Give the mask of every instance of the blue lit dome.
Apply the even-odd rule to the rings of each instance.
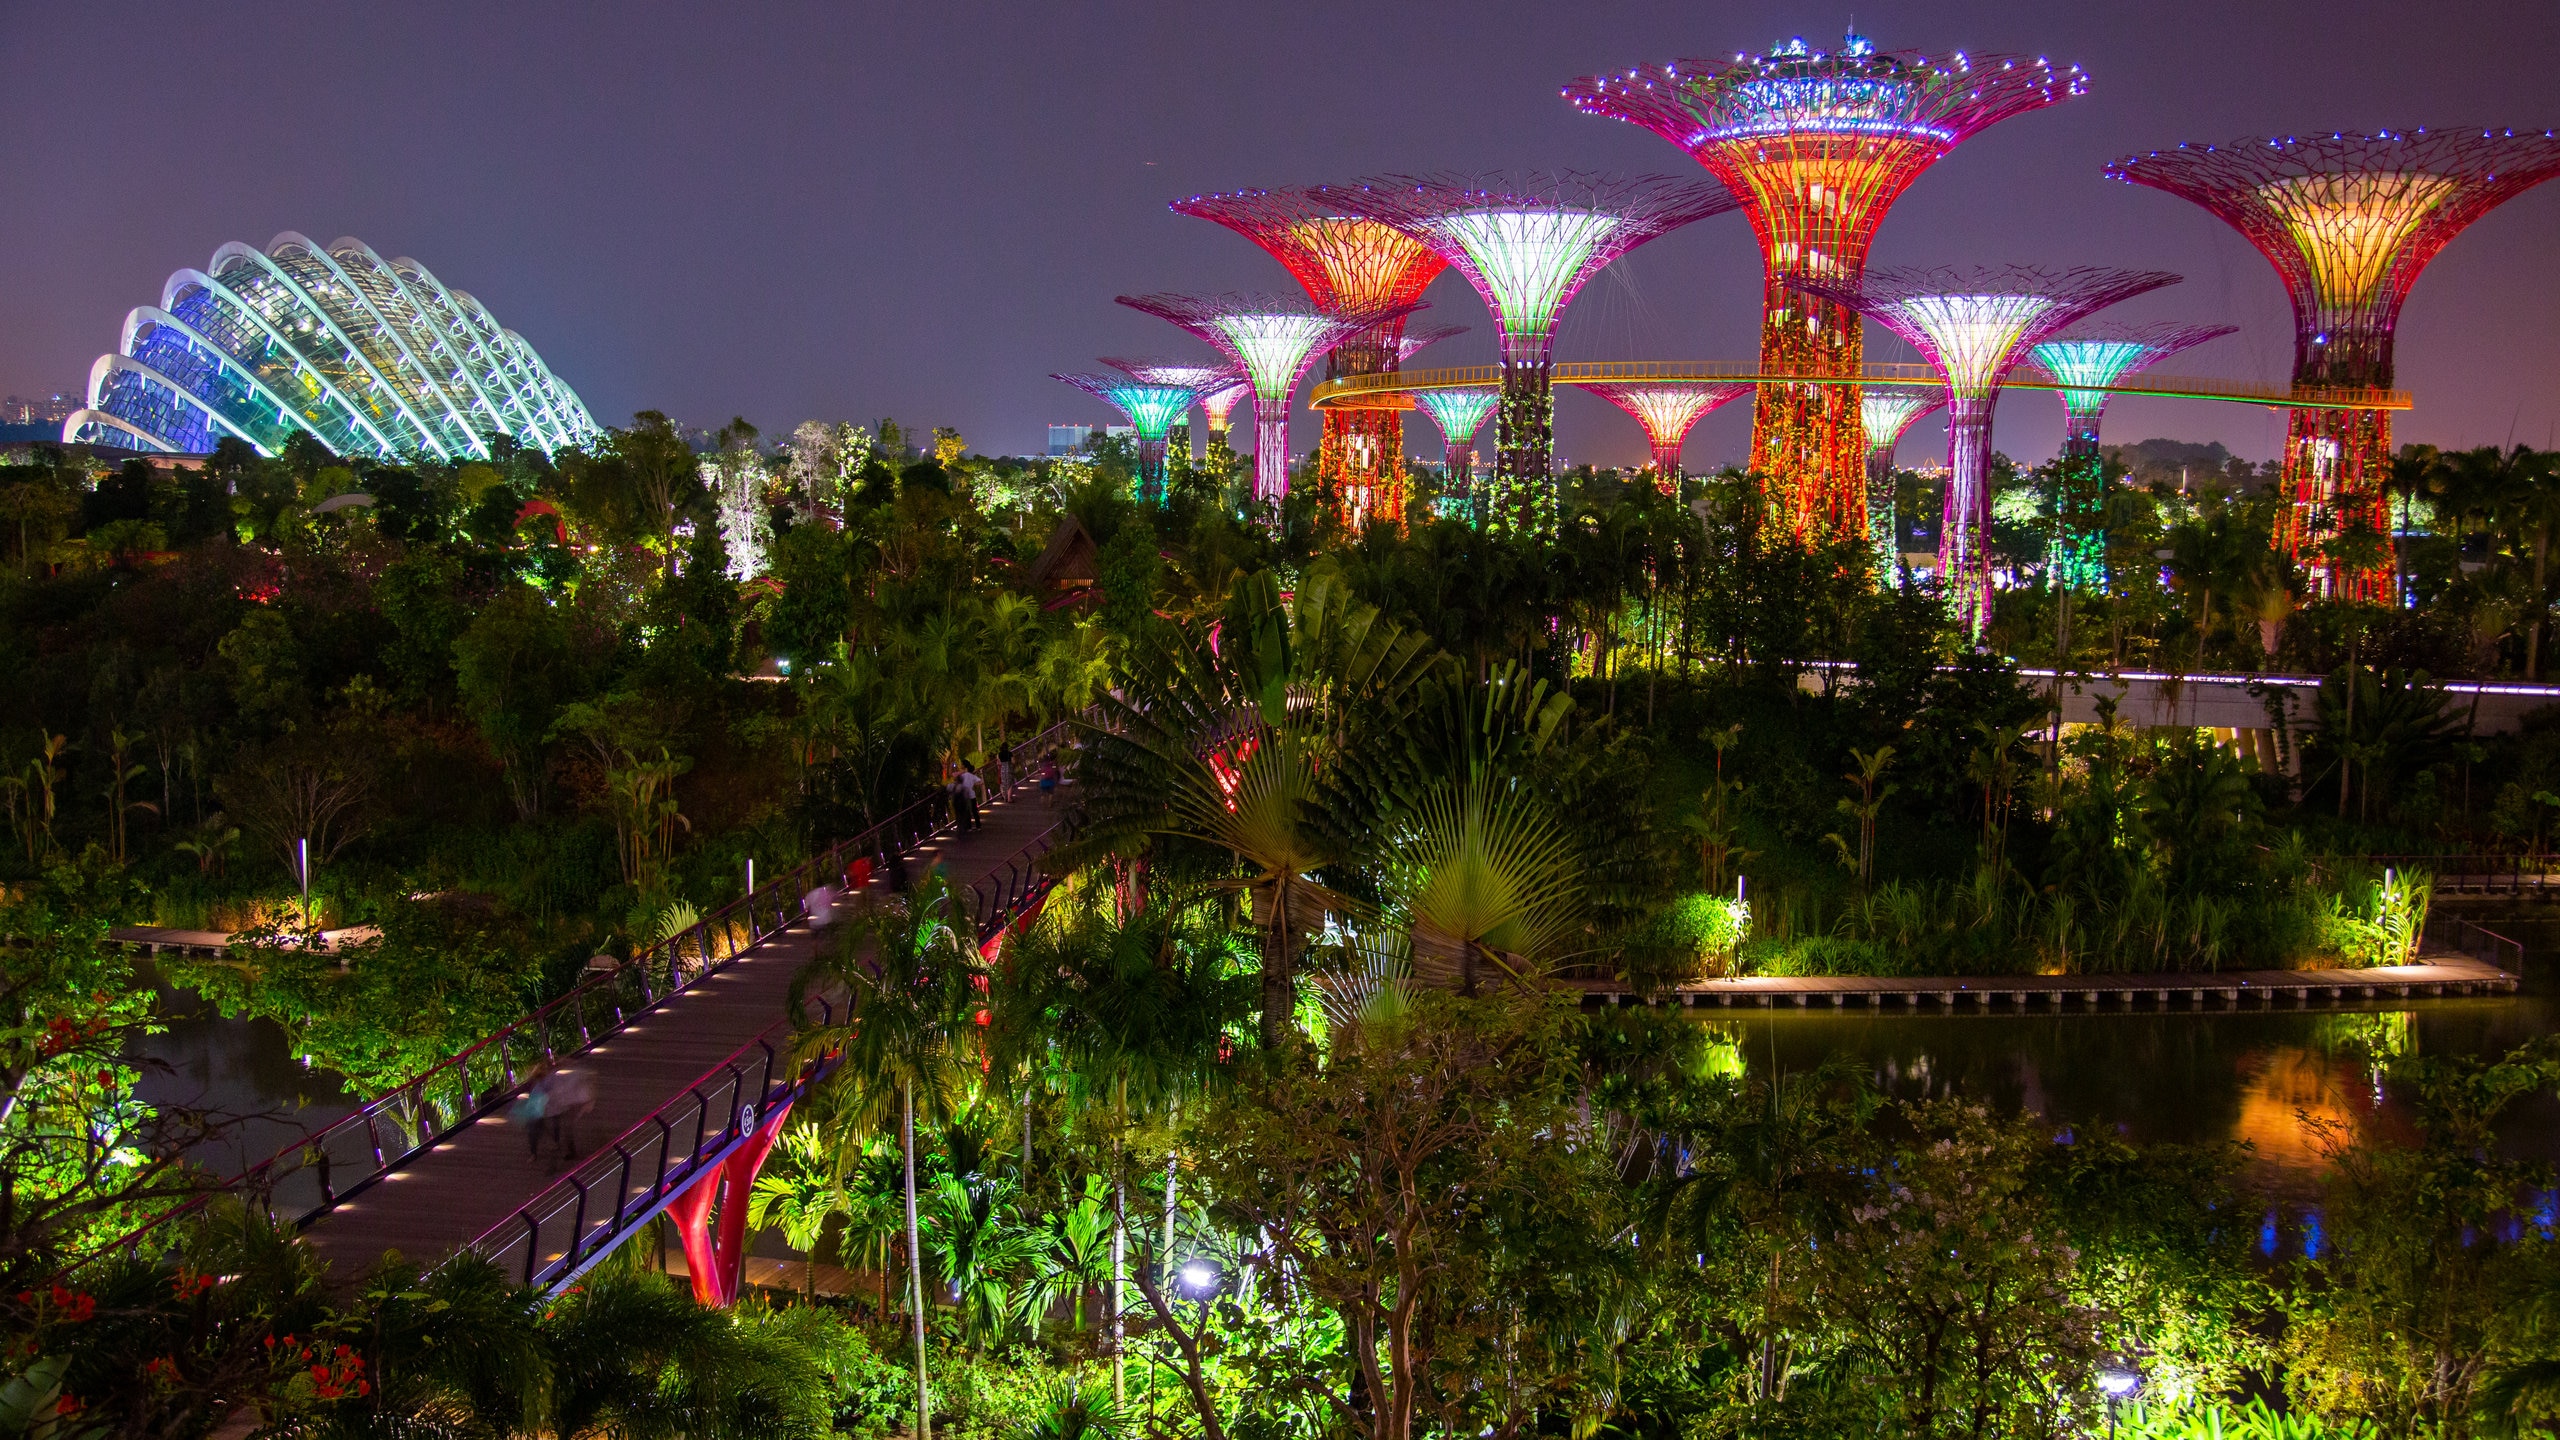
[[[205,453],[224,437],[238,437],[266,455],[278,454],[296,430],[310,434],[336,454],[444,460],[486,458],[495,435],[550,453],[599,433],[577,394],[550,372],[524,338],[500,326],[476,298],[447,288],[413,259],[386,260],[358,239],[342,238],[324,248],[298,233],[285,231],[262,252],[241,243],[224,244],[203,270],[181,269],[168,278],[160,303],[129,312],[118,352],[99,357],[89,377],[88,406],[65,420],[64,441],[160,452]]]

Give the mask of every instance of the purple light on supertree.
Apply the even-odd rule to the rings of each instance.
[[[1627,179],[1565,173],[1552,175],[1388,177],[1317,192],[1331,205],[1393,225],[1433,248],[1478,291],[1500,330],[1502,397],[1496,413],[1496,459],[1487,518],[1498,527],[1543,532],[1552,518],[1552,355],[1556,324],[1580,287],[1618,256],[1683,224],[1737,208],[1737,200],[1718,183],[1652,176]]]
[[[2035,344],[2098,310],[2181,279],[2174,274],[2093,268],[1996,267],[1967,270],[1903,269],[1874,272],[1857,284],[1835,284],[1807,278],[1791,282],[1808,292],[1847,305],[1903,337],[1939,371],[1948,389],[1948,480],[1940,538],[1939,567],[1957,616],[1978,640],[1989,620],[1989,559],[1985,543],[1990,521],[1989,469],[1991,426],[1999,382]]]
[[[2118,159],[2105,172],[2113,178],[2166,191],[2204,207],[2240,231],[2276,268],[2293,306],[2297,328],[2295,389],[2333,392],[2339,400],[2369,399],[2394,385],[2396,324],[2404,300],[2426,265],[2468,225],[2511,197],[2560,173],[2560,136],[2551,131],[2423,129],[2250,139],[2219,145],[2190,145]],[[2279,522],[2277,542],[2310,568],[2315,585],[2328,596],[2385,602],[2394,596],[2386,490],[2393,454],[2389,410],[2343,405],[2291,407],[2282,466],[2289,509]],[[2332,545],[2352,533],[2380,543],[2381,559]]]
[[[1399,366],[1422,349],[1467,332],[1470,327],[1463,325],[1443,325],[1410,332],[1398,338],[1396,359]]]
[[[1754,390],[1752,383],[1639,381],[1600,383],[1583,382],[1581,386],[1637,420],[1647,437],[1656,486],[1664,495],[1678,495],[1681,476],[1680,458],[1687,436],[1702,416]]]
[[[1118,297],[1118,302],[1178,325],[1229,356],[1252,382],[1256,428],[1254,499],[1276,506],[1289,489],[1287,455],[1291,397],[1298,381],[1315,357],[1346,337],[1421,308],[1410,302],[1393,312],[1326,313],[1306,302],[1259,295],[1197,296],[1158,294]]]
[[[1150,383],[1141,379],[1083,373],[1059,373],[1050,377],[1084,391],[1123,412],[1135,430],[1139,444],[1137,496],[1143,503],[1160,504],[1164,501],[1166,458],[1170,430],[1186,414],[1198,392],[1192,386]]]
[[[1900,559],[1893,488],[1893,459],[1897,446],[1914,422],[1946,405],[1949,393],[1943,385],[1927,386],[1874,385],[1862,387],[1860,401],[1861,426],[1866,440],[1865,475],[1868,539],[1875,558],[1879,585],[1891,586]]]

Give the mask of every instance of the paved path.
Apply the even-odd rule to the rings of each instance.
[[[2016,1008],[2152,1004],[2169,1005],[2301,1004],[2431,996],[2515,993],[2520,977],[2484,961],[2448,953],[2424,956],[2419,964],[2375,968],[2104,975],[1903,977],[1739,977],[1696,982],[1665,993],[1660,1002],[1680,1006],[1870,1006]],[[1615,982],[1577,981],[1586,1005],[1635,1005],[1645,999]]]
[[[578,1126],[580,1152],[608,1144],[783,1019],[791,977],[817,949],[819,936],[799,923],[673,996],[614,1036],[560,1068],[590,1078],[597,1100]],[[526,1127],[507,1119],[502,1105],[316,1219],[305,1233],[311,1245],[343,1280],[360,1272],[391,1248],[419,1262],[436,1259],[479,1238],[550,1184],[557,1166],[530,1156]],[[989,806],[981,830],[923,843],[908,861],[913,875],[938,862],[962,880],[975,881],[997,869],[1064,816],[1025,786],[1018,800]],[[875,876],[870,892],[881,894],[885,881]]]

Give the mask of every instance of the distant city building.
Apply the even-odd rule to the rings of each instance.
[[[86,402],[80,394],[71,392],[58,392],[45,397],[33,398],[11,395],[0,400],[0,425],[26,425],[50,422],[58,428],[60,423]]]
[[[358,239],[342,238],[326,247],[287,231],[262,251],[236,242],[221,247],[203,270],[180,269],[167,280],[159,303],[129,312],[118,351],[100,357],[91,371],[85,405],[62,418],[61,440],[143,451],[201,453],[228,437],[274,456],[295,433],[308,434],[335,454],[440,460],[487,458],[498,435],[549,454],[600,433],[584,405],[520,336],[501,327],[475,297],[447,288],[413,259],[386,260]]]
[[[1053,457],[1070,455],[1083,449],[1095,431],[1095,426],[1081,424],[1052,424],[1047,427],[1047,455]]]

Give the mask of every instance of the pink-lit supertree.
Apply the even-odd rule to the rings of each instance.
[[[2180,279],[2175,274],[2088,268],[2052,271],[2028,266],[1969,270],[1919,269],[1879,271],[1855,285],[1799,279],[1798,286],[1860,312],[1901,336],[1938,369],[1948,388],[1948,476],[1939,547],[1939,570],[1957,617],[1977,639],[1989,621],[1990,436],[1998,384],[2034,344],[2100,309]]]
[[[1949,394],[1945,386],[1878,385],[1863,387],[1860,402],[1862,426],[1867,446],[1864,467],[1868,539],[1875,558],[1878,584],[1891,586],[1900,561],[1893,478],[1895,450],[1913,423],[1946,405]]]
[[[1415,391],[1416,404],[1433,419],[1444,438],[1443,477],[1440,496],[1441,513],[1481,528],[1484,520],[1482,501],[1473,482],[1473,456],[1476,437],[1501,396],[1499,389],[1469,386]]]
[[[1227,452],[1226,433],[1231,406],[1248,392],[1251,384],[1234,366],[1170,360],[1102,357],[1102,363],[1144,383],[1182,386],[1195,391],[1195,401],[1209,418],[1209,431],[1199,453],[1215,469],[1219,457]],[[1168,458],[1191,464],[1187,418],[1173,427]]]
[[[1401,365],[1405,316],[1447,263],[1419,240],[1376,220],[1345,213],[1323,200],[1312,187],[1284,187],[1195,196],[1169,205],[1177,213],[1220,223],[1258,244],[1298,280],[1318,309],[1331,313],[1385,312],[1390,318],[1352,334],[1325,350],[1325,379],[1394,372]],[[1401,521],[1404,489],[1402,414],[1410,405],[1401,396],[1390,395],[1324,408],[1316,477],[1334,501],[1340,521],[1355,528],[1370,517]]]
[[[2059,586],[2090,588],[2105,584],[2105,476],[2100,437],[2103,414],[2116,384],[2172,354],[2235,331],[2231,325],[2157,325],[2100,327],[2037,344],[2030,353],[2035,364],[2063,386],[2059,392],[2066,414],[2066,436],[2056,463],[2054,492],[2055,530],[2048,547],[2048,571]]]
[[[1080,373],[1059,373],[1050,377],[1084,391],[1121,411],[1130,421],[1138,439],[1137,498],[1148,505],[1161,505],[1165,499],[1166,465],[1170,429],[1186,414],[1198,392],[1190,386],[1153,383],[1137,378]]]
[[[1441,325],[1418,330],[1410,330],[1398,340],[1396,359],[1400,365],[1420,350],[1467,332],[1470,327],[1463,325]]]
[[[1735,208],[1738,202],[1719,184],[1657,177],[1619,179],[1569,173],[1555,175],[1392,177],[1318,191],[1328,204],[1396,226],[1432,248],[1477,289],[1499,327],[1502,398],[1495,413],[1497,458],[1485,507],[1489,524],[1526,533],[1544,532],[1553,522],[1551,369],[1556,325],[1579,288],[1618,256],[1681,225]]]
[[[2373,399],[2393,386],[2395,329],[2402,304],[2424,267],[2461,231],[2493,207],[2560,172],[2560,137],[2551,132],[2423,130],[2245,140],[2125,157],[2107,167],[2110,177],[2187,197],[2236,227],[2276,267],[2292,303],[2298,331],[2293,386],[2348,402]],[[2389,411],[2349,403],[2291,409],[2282,464],[2290,511],[2279,523],[2278,543],[2309,567],[2315,584],[2329,596],[2377,601],[2390,599],[2392,567],[2385,486],[2393,457]]]
[[[1193,296],[1160,294],[1118,297],[1119,302],[1182,327],[1227,355],[1252,382],[1256,431],[1254,499],[1275,506],[1287,495],[1290,403],[1298,381],[1317,355],[1352,335],[1420,308],[1409,302],[1392,312],[1327,313],[1305,302],[1258,295]]]
[[[1650,469],[1658,489],[1665,495],[1677,496],[1682,476],[1680,458],[1688,434],[1701,417],[1753,390],[1753,384],[1670,381],[1583,382],[1579,385],[1634,418],[1645,432],[1651,455]]]
[[[1760,356],[1761,373],[1826,378],[1836,383],[1764,384],[1758,389],[1750,469],[1772,480],[1795,534],[1804,541],[1853,537],[1863,531],[1859,387],[1853,383],[1862,368],[1862,330],[1849,312],[1793,285],[1800,278],[1853,288],[1860,282],[1874,235],[1895,201],[1927,169],[1985,126],[2085,93],[2087,78],[2077,66],[2056,66],[2040,57],[1883,51],[1853,32],[1833,51],[1816,50],[1799,37],[1757,55],[1678,61],[1576,80],[1562,92],[1580,110],[1637,124],[1671,141],[1743,199],[1764,254],[1765,294]]]

